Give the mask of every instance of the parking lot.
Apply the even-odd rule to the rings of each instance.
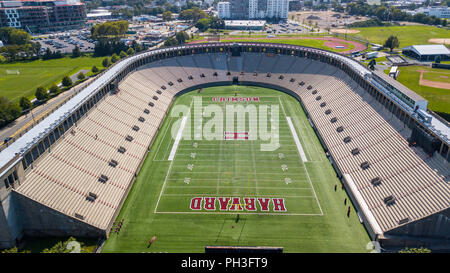
[[[95,46],[94,41],[88,37],[88,33],[84,32],[84,33],[80,31],[79,33],[60,33],[47,35],[43,36],[35,37],[35,40],[41,44],[41,52],[44,53],[48,47],[51,51],[55,51],[59,50],[63,53],[71,53],[77,44],[81,52],[93,52]]]

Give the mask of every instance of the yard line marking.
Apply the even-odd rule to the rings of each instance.
[[[297,134],[293,125],[290,117],[286,116],[287,121],[290,127],[291,131],[292,134],[295,142],[297,146],[297,149],[300,155],[303,162],[307,162],[307,159],[302,146],[300,142]]]
[[[270,189],[289,190],[311,190],[311,187],[294,187],[296,188],[288,187],[257,187],[260,189]],[[165,187],[168,188],[184,188],[182,189],[191,188],[208,188],[212,189],[217,187],[214,186],[190,186],[192,185],[186,186],[169,186],[169,185]],[[248,187],[238,186],[230,186],[233,188],[246,188]],[[226,188],[229,186],[218,186],[221,188]],[[250,188],[255,188],[255,186],[251,186]]]
[[[239,143],[235,141],[233,142],[228,142],[224,143],[227,144],[224,146],[241,146],[242,144],[243,143]],[[202,146],[217,146],[217,144],[213,144],[203,143]],[[192,146],[192,143],[188,143],[190,144],[179,144],[179,146]],[[289,146],[293,147],[296,145],[292,144],[287,144],[289,143],[282,145],[284,146]]]
[[[195,150],[198,151],[217,151],[217,149],[208,149],[204,148],[202,149],[199,148]],[[179,145],[179,149],[177,150],[182,151],[192,151],[192,149],[184,148],[180,146],[182,145]],[[297,154],[296,153],[296,152],[289,149],[288,148],[285,152],[285,153],[289,153],[289,152]],[[224,151],[233,151],[236,149],[221,149]],[[295,147],[295,145],[292,145],[292,147]],[[242,150],[244,150],[243,148]]]
[[[232,155],[240,156],[241,157],[245,155],[250,156],[248,153],[236,153]],[[190,158],[190,153],[180,153],[177,155],[182,156],[189,156]],[[266,158],[269,156],[267,155],[261,154],[259,155],[255,155],[255,157],[262,157]],[[209,156],[215,156],[211,154],[210,154]]]
[[[192,172],[176,172],[179,174],[186,174],[184,173],[193,174],[216,174],[219,172],[199,172],[201,171],[196,172],[190,171]],[[284,177],[285,175],[285,173],[257,173],[257,175],[280,175]]]
[[[248,160],[230,160],[225,159],[223,160],[219,160],[217,161],[228,162],[248,162]],[[286,157],[284,161],[289,163],[290,162],[298,162],[298,159],[286,159]],[[177,162],[192,162],[192,160],[186,159],[177,159]],[[274,161],[268,160],[258,160],[258,163],[271,163]],[[206,159],[195,159],[196,163],[197,161],[202,162],[209,162],[212,160]],[[306,163],[311,163],[313,162],[318,163],[322,163],[322,161],[309,161]],[[167,161],[165,160],[153,160],[156,161]]]
[[[191,178],[191,182],[200,181],[208,181],[213,182],[213,180],[208,178]],[[284,183],[282,179],[279,181],[274,181],[274,179],[260,179],[257,181],[262,182],[275,182]],[[298,183],[308,183],[308,181],[307,179],[303,180],[304,179],[293,179],[293,182]],[[184,178],[169,178],[168,181],[184,181]],[[263,187],[258,187],[261,189],[263,189]],[[192,187],[194,186],[190,186],[188,187]],[[184,187],[186,187],[185,185]],[[222,185],[221,187],[223,187]]]
[[[266,169],[274,168],[276,169],[280,169],[280,166],[274,165],[270,166],[260,166]],[[201,168],[208,167],[217,167],[217,165],[213,164],[203,164],[199,167]],[[257,169],[256,165],[253,165],[239,164],[239,167],[255,167],[253,168]],[[288,168],[292,168],[294,169],[298,168],[303,168],[300,166],[292,166]],[[184,163],[183,165],[178,165],[181,167],[185,167]],[[231,163],[232,161],[233,163],[235,162],[230,160],[229,162]],[[220,169],[219,167],[219,171],[220,173]],[[209,162],[211,161],[210,159]]]

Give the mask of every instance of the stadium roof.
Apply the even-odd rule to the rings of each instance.
[[[376,70],[372,72],[375,74],[404,94],[408,96],[412,99],[416,101],[424,101],[425,99],[421,96],[416,93],[405,86],[391,77],[385,74],[384,72]]]
[[[450,55],[450,51],[446,46],[442,45],[414,45],[403,48],[403,50],[409,50],[413,51],[419,55]]]

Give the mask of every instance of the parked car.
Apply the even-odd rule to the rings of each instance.
[[[11,140],[12,140],[12,137],[7,137],[6,139],[5,137],[3,144],[5,144]]]

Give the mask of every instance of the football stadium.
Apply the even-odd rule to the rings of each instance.
[[[383,248],[411,246],[423,246],[435,249],[450,250],[450,151],[450,128],[447,122],[427,109],[427,100],[381,72],[371,71],[357,61],[340,54],[320,49],[286,44],[241,42],[237,43],[207,43],[157,49],[126,58],[111,67],[37,125],[17,138],[0,152],[1,203],[0,220],[0,248],[13,247],[22,237],[67,236],[99,238],[102,252],[204,252],[256,247],[285,252],[370,252],[376,244]]]

